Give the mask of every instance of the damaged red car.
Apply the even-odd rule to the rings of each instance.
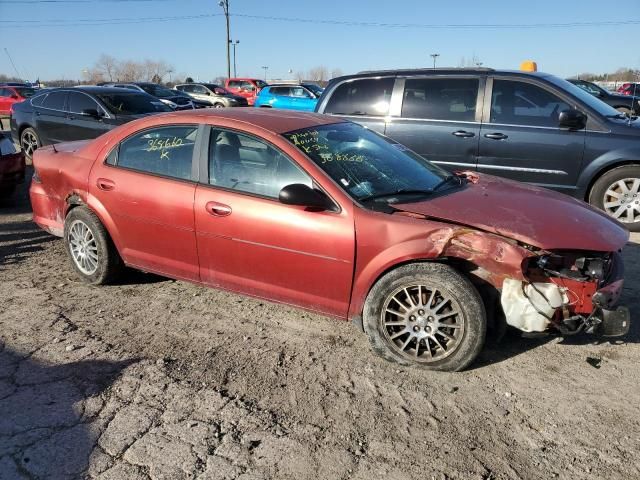
[[[482,349],[487,329],[505,323],[526,332],[589,333],[616,336],[629,331],[629,310],[615,306],[622,291],[623,267],[620,252],[629,234],[617,221],[579,201],[550,191],[470,171],[451,175],[399,144],[360,125],[317,114],[253,109],[189,111],[158,115],[131,122],[92,140],[39,148],[34,155],[35,172],[30,192],[36,224],[63,238],[74,270],[86,283],[103,284],[113,280],[125,266],[288,304],[362,324],[376,354],[401,364],[441,370],[460,370],[470,365]]]

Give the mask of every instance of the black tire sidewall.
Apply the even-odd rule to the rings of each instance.
[[[65,247],[71,264],[74,270],[83,281],[93,285],[97,285],[107,283],[113,276],[117,267],[119,266],[120,260],[108,234],[96,215],[87,208],[80,206],[72,209],[66,217],[64,227],[64,237]],[[88,227],[95,239],[98,250],[98,268],[93,274],[88,275],[80,270],[73,259],[70,248],[69,235],[69,230],[72,223],[77,220],[81,220]]]
[[[391,271],[378,280],[369,293],[363,311],[363,327],[368,336],[373,350],[379,355],[388,360],[404,365],[432,370],[457,371],[464,369],[472,363],[481,351],[485,341],[487,323],[484,305],[478,292],[471,282],[449,266],[439,263],[426,262],[405,265]],[[390,293],[403,284],[412,283],[417,281],[446,293],[456,300],[460,307],[465,323],[465,329],[461,342],[455,351],[442,360],[430,363],[411,362],[391,347],[383,331],[380,319],[384,301]]]
[[[609,186],[619,180],[626,178],[635,178],[640,179],[640,165],[624,165],[613,169],[607,172],[598,178],[591,189],[589,196],[589,203],[593,206],[604,211],[604,195]],[[640,221],[632,223],[625,223],[621,222],[625,227],[631,231],[636,232],[640,231]],[[637,200],[640,201],[640,196]]]
[[[38,147],[39,149],[42,145],[40,138],[36,131],[31,127],[26,127],[22,132],[20,136],[20,146],[21,150],[23,150],[22,146],[23,142],[23,140],[22,142],[24,136],[27,132],[31,132],[34,136],[36,140],[37,149]],[[29,164],[32,160],[33,156],[33,151],[31,156],[27,156],[26,152],[25,151],[25,156],[29,162]]]

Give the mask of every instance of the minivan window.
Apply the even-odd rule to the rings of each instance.
[[[45,108],[62,111],[64,109],[64,105],[67,92],[61,91],[63,92],[50,92],[42,104],[42,106]]]
[[[527,126],[558,127],[560,111],[571,109],[571,106],[549,91],[531,83],[507,80],[494,80],[492,93],[490,122],[494,123]]]
[[[371,78],[348,81],[338,86],[333,92],[329,99],[324,111],[325,113],[349,115],[379,116],[383,116],[388,113],[390,101],[395,79],[392,76],[387,78]]]
[[[402,118],[416,118],[461,121],[474,121],[479,84],[479,79],[475,78],[410,78],[405,81],[405,88],[402,107]]]

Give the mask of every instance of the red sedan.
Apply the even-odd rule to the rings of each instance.
[[[402,364],[442,370],[462,370],[476,358],[483,345],[487,328],[497,328],[501,322],[526,331],[551,331],[568,335],[584,331],[618,336],[629,331],[629,311],[623,307],[614,308],[623,286],[620,250],[628,239],[628,233],[620,224],[583,203],[557,193],[473,172],[446,173],[401,145],[362,126],[324,115],[256,109],[191,110],[152,116],[123,125],[94,140],[39,148],[34,155],[35,174],[30,191],[35,223],[64,239],[74,270],[87,283],[102,284],[113,280],[123,265],[288,304],[361,323],[378,355]]]
[[[12,106],[16,103],[21,102],[34,95],[36,91],[34,88],[26,86],[9,86],[0,84],[0,115],[6,116],[10,115]]]

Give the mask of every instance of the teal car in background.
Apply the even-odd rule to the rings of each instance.
[[[319,98],[322,93],[323,89],[315,84],[271,84],[262,89],[256,99],[254,106],[261,108],[277,108],[304,111],[314,111]]]

